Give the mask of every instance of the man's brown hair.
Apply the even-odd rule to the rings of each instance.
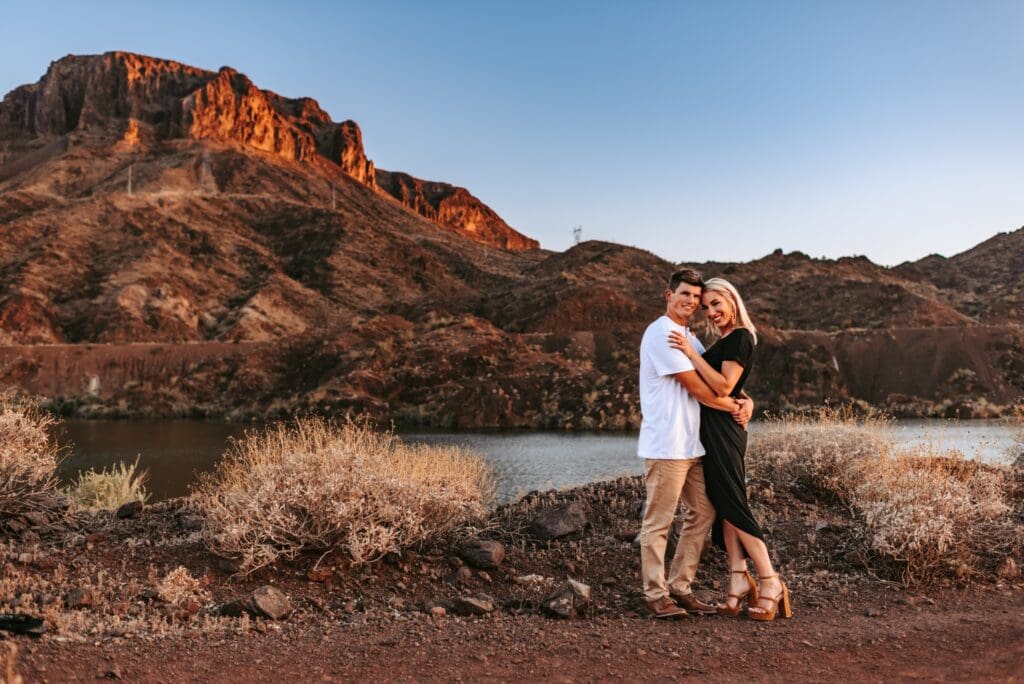
[[[704,282],[700,273],[693,269],[686,268],[675,271],[670,277],[668,284],[668,289],[674,293],[682,282],[699,287],[703,290]]]

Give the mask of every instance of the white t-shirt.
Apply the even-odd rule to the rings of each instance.
[[[680,351],[669,346],[669,332],[673,330],[683,332],[697,351],[703,353],[704,347],[688,328],[679,325],[664,315],[646,327],[640,347],[640,367],[639,386],[642,417],[637,456],[647,459],[691,459],[703,456],[705,452],[699,438],[700,416],[700,405],[672,375],[694,369],[692,362]]]

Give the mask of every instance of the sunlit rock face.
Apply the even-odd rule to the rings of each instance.
[[[441,182],[418,179],[408,174],[377,169],[376,177],[379,187],[424,217],[468,235],[479,241],[499,246],[511,250],[526,250],[539,248],[538,242],[519,233],[506,224],[499,215],[475,197],[467,189]]]
[[[463,188],[417,179],[406,174],[378,171],[366,154],[359,125],[350,120],[337,123],[311,98],[290,99],[257,87],[247,76],[227,66],[215,72],[170,61],[121,51],[89,56],[68,56],[53,62],[39,82],[14,89],[0,104],[0,139],[19,140],[75,135],[95,143],[118,141],[129,147],[178,140],[212,141],[237,145],[281,158],[322,167],[329,176],[333,167],[370,189],[381,190],[377,184],[384,180],[384,194],[441,226],[480,242],[511,250],[537,249],[540,244],[514,230],[486,205]],[[0,165],[11,155],[9,143],[0,152]]]

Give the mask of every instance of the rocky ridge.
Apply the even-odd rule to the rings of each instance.
[[[376,190],[378,173],[365,152],[360,129],[354,121],[334,122],[315,100],[307,97],[292,99],[258,88],[248,77],[227,66],[213,73],[171,61],[121,51],[101,55],[68,56],[53,63],[39,82],[19,87],[6,96],[0,106],[0,138],[27,142],[28,149],[46,149],[46,143],[74,133],[106,134],[130,146],[182,139],[232,143],[287,159],[316,165],[328,162],[366,187]],[[536,249],[539,243],[511,229],[501,218],[464,189],[399,174],[404,182],[387,186],[388,194],[440,225],[478,240],[510,249]],[[18,156],[9,147],[0,160]]]
[[[62,412],[86,416],[225,416],[236,419],[279,417],[299,411],[366,414],[399,422],[454,427],[637,428],[636,346],[645,324],[662,313],[663,278],[677,266],[649,252],[612,243],[585,242],[559,254],[539,250],[463,189],[377,169],[364,153],[358,125],[334,122],[312,99],[282,99],[228,67],[215,72],[126,53],[58,59],[40,82],[13,90],[0,105],[0,345],[0,382],[45,396]],[[1017,317],[1022,286],[1018,229],[949,259],[933,257],[887,270],[862,257],[827,260],[778,251],[748,263],[692,264],[707,274],[728,277],[743,291],[761,332],[758,366],[749,387],[766,410],[799,409],[832,403],[871,403],[901,415],[994,416],[1010,411],[1024,393],[1024,343]]]

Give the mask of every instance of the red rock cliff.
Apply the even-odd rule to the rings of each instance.
[[[376,174],[377,183],[380,188],[423,216],[439,224],[451,227],[479,241],[497,245],[510,250],[526,250],[539,248],[539,242],[523,235],[512,228],[495,212],[464,188],[441,182],[418,179],[406,173],[377,169]]]
[[[364,150],[360,129],[353,120],[337,123],[311,98],[290,99],[256,87],[248,77],[226,66],[215,73],[171,61],[122,52],[112,52],[93,56],[68,56],[53,63],[39,82],[14,89],[0,104],[0,140],[63,136],[74,133],[100,134],[133,144],[179,138],[233,143],[292,160],[311,163],[328,160],[361,184],[377,190],[382,177],[386,182],[385,193],[445,228],[484,243],[512,250],[535,249],[540,244],[509,227],[496,213],[464,189],[446,184],[419,180],[405,174],[376,171]]]

